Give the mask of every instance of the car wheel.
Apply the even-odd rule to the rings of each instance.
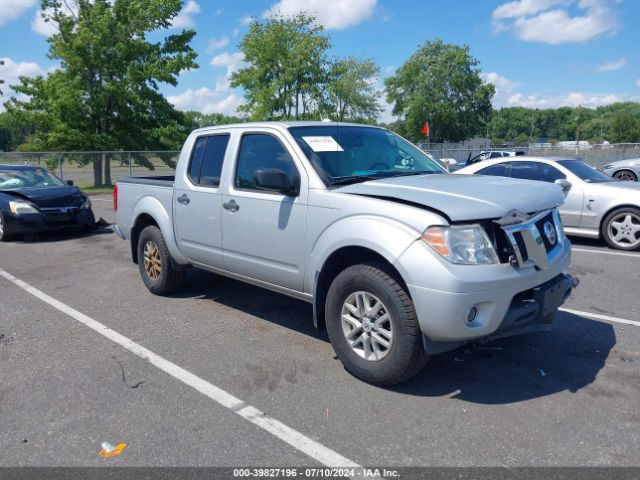
[[[139,268],[143,281],[150,292],[156,295],[167,295],[175,291],[179,286],[184,276],[184,272],[175,270],[167,245],[159,228],[155,226],[147,226],[140,234],[138,244],[138,262]]]
[[[9,241],[12,239],[12,235],[11,235],[7,232],[7,228],[6,223],[4,217],[2,213],[0,213],[0,241]]]
[[[337,275],[329,289],[325,309],[327,329],[334,350],[348,372],[369,383],[380,386],[391,386],[405,381],[420,371],[428,359],[423,346],[422,335],[412,301],[404,287],[389,274],[382,263],[352,265]]]
[[[640,248],[640,209],[631,207],[626,207],[614,211],[608,215],[603,221],[601,234],[608,245],[613,248],[621,250],[634,250]]]
[[[638,177],[637,176],[633,171],[629,170],[623,170],[616,172],[613,176],[614,179],[621,181],[638,181]]]

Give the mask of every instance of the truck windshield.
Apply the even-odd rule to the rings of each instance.
[[[431,157],[400,137],[384,129],[371,127],[346,126],[330,124],[319,126],[290,127],[290,132],[326,185],[339,185],[349,183],[355,183],[372,179],[407,175],[436,174],[446,173]]]
[[[558,163],[566,168],[587,183],[600,183],[613,182],[612,178],[579,160],[560,160]]]
[[[22,188],[40,188],[66,186],[64,182],[53,175],[43,168],[34,168],[32,169],[14,169],[0,170],[0,190],[10,190]]]

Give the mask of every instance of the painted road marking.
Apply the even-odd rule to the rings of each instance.
[[[585,249],[572,247],[572,252],[584,252],[598,254],[610,255],[630,257],[640,258],[640,254],[628,253],[622,252],[618,252],[603,250]]]
[[[636,321],[630,320],[604,315],[575,310],[563,308],[561,308],[558,310],[565,312],[597,320],[601,320],[623,324],[633,325],[640,327],[640,321]]]
[[[185,384],[189,386],[223,406],[290,445],[297,450],[316,460],[327,467],[348,467],[361,468],[358,464],[350,460],[264,413],[231,394],[184,369],[122,335],[99,322],[48,295],[5,271],[0,268],[0,275],[20,288],[119,345]]]

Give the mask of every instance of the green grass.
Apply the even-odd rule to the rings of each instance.
[[[86,194],[90,195],[109,194],[113,192],[113,186],[107,186],[95,187],[92,180],[78,180],[74,181],[74,185],[81,189]]]

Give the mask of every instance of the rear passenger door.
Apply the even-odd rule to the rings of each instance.
[[[174,219],[176,239],[183,254],[194,262],[222,269],[224,260],[222,249],[222,193],[220,189],[220,178],[230,136],[227,132],[198,136],[194,143],[187,168],[176,180],[174,194]]]

